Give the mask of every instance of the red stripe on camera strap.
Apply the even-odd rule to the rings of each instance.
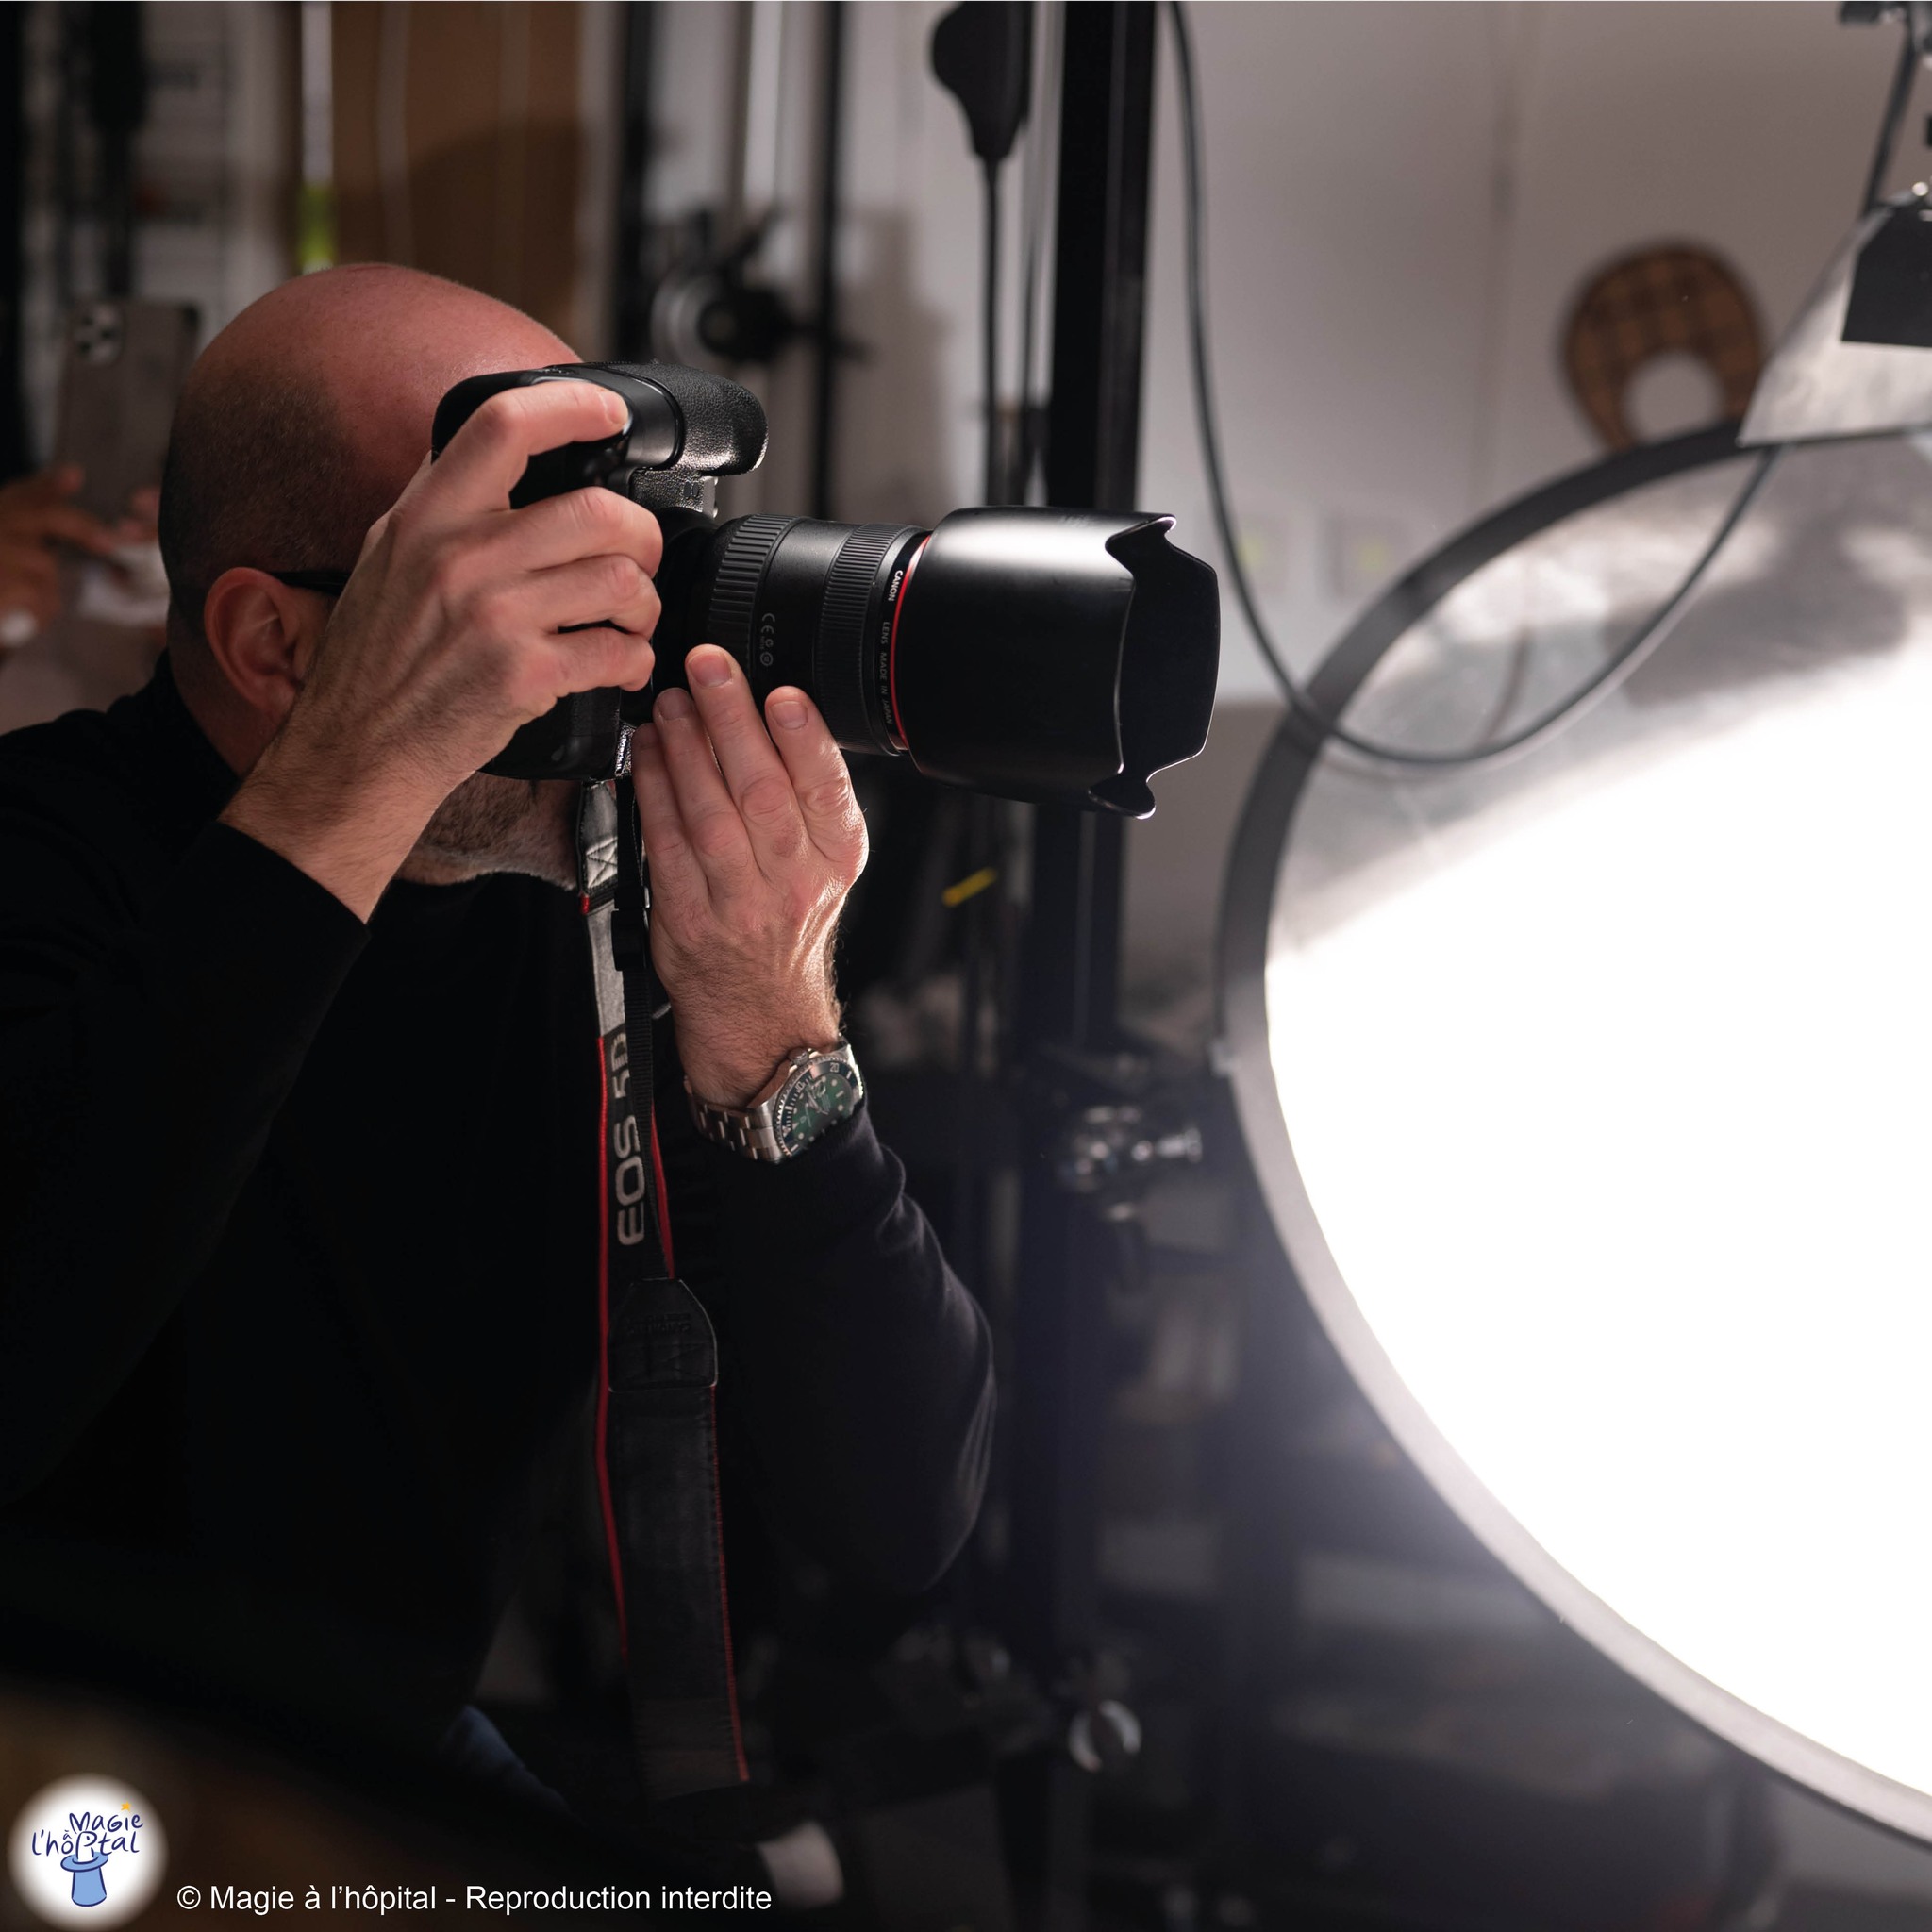
[[[724,1559],[716,1437],[717,1345],[708,1314],[691,1289],[675,1275],[661,1154],[653,1113],[652,990],[644,941],[645,888],[634,821],[621,826],[611,788],[586,787],[579,828],[580,865],[600,1033],[599,1371],[596,1440],[598,1478],[632,1705],[634,1733],[647,1796],[654,1802],[741,1781],[746,1776],[736,1702]]]

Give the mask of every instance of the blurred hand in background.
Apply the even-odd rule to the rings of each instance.
[[[84,480],[77,466],[58,466],[0,487],[0,649],[14,649],[31,641],[62,611],[64,595],[59,545],[103,559],[154,541],[158,491],[138,491],[120,524],[109,525],[71,501]]]

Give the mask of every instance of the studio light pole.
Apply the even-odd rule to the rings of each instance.
[[[1125,511],[1136,499],[1156,34],[1153,0],[1111,0],[1065,8],[1050,393],[1046,430],[1047,498],[1055,506]],[[1110,1243],[1091,1204],[1064,1191],[1045,1158],[1033,1159],[1023,1179],[1015,1349],[1019,1369],[1012,1428],[1011,1553],[1006,1623],[1020,1658],[1044,1687],[1059,1687],[1091,1651],[1097,1634],[1098,1457],[1105,1404],[1105,1298]],[[1124,824],[1112,815],[1044,806],[1035,808],[1029,915],[1021,960],[1017,1044],[1028,1079],[1035,1142],[1048,1142],[1091,1079],[1081,1069],[1116,1049]],[[1016,1879],[1037,1925],[1073,1932],[1085,1924],[1092,1778],[1057,1752],[1019,1767],[1008,1819]]]

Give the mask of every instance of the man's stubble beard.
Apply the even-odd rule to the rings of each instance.
[[[445,886],[496,874],[529,875],[572,891],[576,889],[575,814],[580,787],[573,781],[510,779],[478,772],[460,785],[441,805],[397,874],[403,881]]]

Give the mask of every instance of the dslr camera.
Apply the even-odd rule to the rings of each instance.
[[[1201,751],[1208,729],[1218,666],[1219,603],[1213,569],[1168,542],[1173,517],[1018,507],[959,509],[932,528],[755,514],[720,523],[703,508],[704,481],[751,472],[764,457],[768,427],[758,400],[737,383],[674,364],[572,364],[480,375],[455,385],[439,404],[432,438],[437,455],[485,399],[506,389],[557,380],[591,381],[615,391],[628,406],[628,427],[600,441],[571,443],[533,458],[510,500],[514,506],[596,485],[653,508],[664,533],[655,689],[683,684],[686,654],[707,641],[737,658],[759,703],[780,684],[806,690],[846,751],[908,757],[923,774],[999,796],[1081,804],[1140,818],[1154,810],[1149,776]],[[513,777],[606,779],[625,769],[630,729],[648,716],[651,693],[610,689],[575,694],[520,730],[487,770]]]

